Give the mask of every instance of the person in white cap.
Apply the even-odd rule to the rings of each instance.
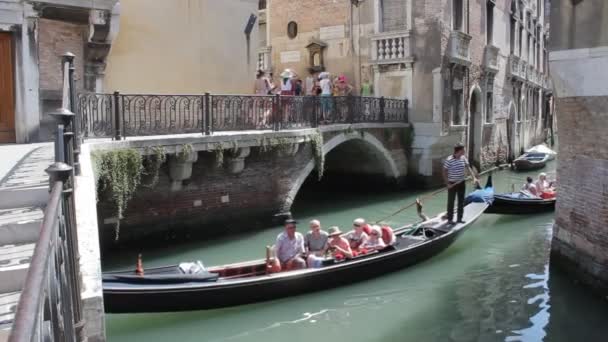
[[[353,230],[349,232],[346,236],[346,238],[349,242],[351,249],[355,250],[359,248],[368,239],[368,235],[364,232],[365,220],[362,218],[358,218],[353,221]]]

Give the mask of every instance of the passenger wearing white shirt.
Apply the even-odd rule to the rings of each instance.
[[[305,253],[304,238],[302,234],[296,231],[296,221],[292,219],[285,220],[285,231],[279,234],[277,237],[275,246],[276,250],[276,255],[281,264],[281,269],[285,271],[304,268],[306,267],[306,263],[302,256]]]

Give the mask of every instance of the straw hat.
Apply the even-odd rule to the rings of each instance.
[[[328,229],[328,236],[332,237],[338,235],[342,234],[342,233],[339,228],[340,227],[334,226],[333,226]]]
[[[289,78],[293,77],[293,73],[289,70],[284,70],[280,75],[281,78]]]

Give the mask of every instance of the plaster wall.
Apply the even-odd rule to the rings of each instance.
[[[156,1],[152,7],[147,0],[122,0],[121,6],[120,31],[109,54],[104,85],[104,89],[109,92],[117,90],[126,93],[251,93],[253,84],[249,80],[254,77],[257,60],[258,36],[258,24],[255,24],[248,41],[243,31],[251,14],[257,14],[258,1],[254,0],[228,1],[204,0],[190,0]]]

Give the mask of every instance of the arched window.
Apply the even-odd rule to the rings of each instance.
[[[290,21],[287,26],[287,34],[290,39],[292,39],[296,37],[298,33],[298,30],[297,23],[293,21]]]

